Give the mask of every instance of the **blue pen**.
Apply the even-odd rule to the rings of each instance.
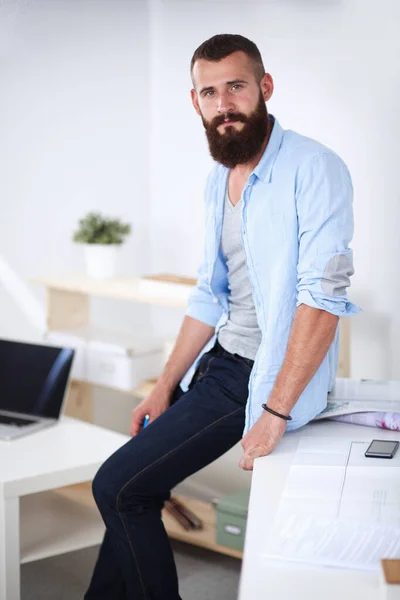
[[[144,418],[143,425],[142,424],[143,429],[147,426],[150,420],[150,415],[148,414],[146,414]]]

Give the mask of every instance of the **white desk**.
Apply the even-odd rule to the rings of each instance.
[[[270,456],[256,460],[252,481],[242,572],[240,584],[239,600],[277,599],[282,600],[355,600],[379,600],[381,593],[378,573],[300,566],[289,563],[268,563],[262,555],[264,542],[267,538],[274,518],[298,442],[303,436],[324,437],[337,437],[343,439],[367,441],[374,439],[385,439],[400,440],[400,432],[389,431],[335,422],[315,422],[295,432],[286,434],[276,449]]]
[[[114,452],[127,441],[129,437],[81,421],[65,418],[56,425],[12,441],[0,441],[0,600],[20,600],[20,563],[31,561],[99,543],[104,531],[100,516],[88,507],[49,490],[91,480],[102,463]]]

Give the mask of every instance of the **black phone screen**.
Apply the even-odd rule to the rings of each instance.
[[[367,450],[365,454],[366,456],[389,457],[393,457],[399,446],[399,441],[379,440],[373,440]]]

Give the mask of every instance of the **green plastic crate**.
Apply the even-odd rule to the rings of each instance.
[[[216,519],[216,543],[222,545],[238,550],[243,550],[247,518],[250,490],[240,492],[234,493],[221,498],[215,504],[217,518]]]

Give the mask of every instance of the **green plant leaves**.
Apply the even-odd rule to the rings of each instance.
[[[78,243],[97,244],[122,244],[131,231],[131,224],[123,223],[120,219],[106,217],[97,212],[90,212],[83,218],[79,220],[79,227],[73,234],[73,240]]]

